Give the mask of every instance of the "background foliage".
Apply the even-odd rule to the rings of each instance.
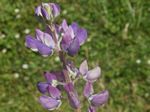
[[[102,78],[95,84],[96,92],[100,91],[106,88],[110,91],[110,98],[108,104],[106,105],[98,111],[105,112],[150,112],[150,40],[150,0],[51,0],[51,2],[56,2],[60,4],[62,10],[62,14],[58,19],[58,23],[61,23],[62,18],[66,18],[69,22],[75,21],[88,30],[89,37],[87,42],[81,49],[79,54],[75,59],[77,65],[79,65],[83,59],[87,58],[91,67],[98,65],[100,65],[102,69]],[[25,35],[29,33],[34,34],[36,28],[45,28],[34,18],[34,8],[42,1],[38,0],[0,0],[0,112],[40,112],[45,111],[37,101],[40,94],[37,90],[36,86],[36,82],[44,80],[42,76],[43,71],[56,70],[60,70],[60,65],[57,57],[53,56],[48,58],[43,58],[24,47]],[[60,112],[72,112],[65,99],[64,102],[60,109]],[[80,81],[76,87],[79,88],[80,94],[84,81]],[[83,112],[85,112],[86,105],[83,105]],[[43,0],[43,2],[47,2],[50,0]]]

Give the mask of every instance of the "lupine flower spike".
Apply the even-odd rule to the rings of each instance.
[[[41,55],[45,57],[47,57],[53,54],[54,52],[59,57],[60,61],[63,65],[61,70],[56,72],[44,72],[44,76],[46,81],[39,82],[37,83],[37,87],[39,91],[42,95],[40,96],[39,101],[44,108],[51,111],[57,109],[62,105],[62,101],[64,97],[62,93],[63,90],[65,90],[67,98],[71,108],[77,112],[81,112],[81,104],[83,105],[85,104],[81,101],[76,89],[75,84],[80,78],[84,79],[86,83],[83,92],[83,94],[89,103],[89,108],[88,106],[87,112],[96,112],[97,108],[102,105],[106,103],[108,100],[109,94],[108,90],[105,90],[96,94],[93,87],[93,83],[97,81],[101,74],[101,69],[97,66],[93,69],[89,70],[89,68],[86,60],[81,63],[80,67],[76,67],[72,60],[66,58],[66,55],[73,57],[79,52],[81,46],[86,42],[87,38],[87,30],[83,28],[82,28],[75,22],[74,22],[70,25],[68,25],[67,21],[64,19],[61,24],[55,24],[56,16],[57,18],[60,14],[60,6],[55,3],[43,3],[35,8],[35,15],[42,18],[43,22],[46,23],[45,29],[47,30],[43,31],[39,30],[41,29],[36,29],[34,38],[30,35],[27,35],[26,38],[25,43],[26,47],[31,49],[32,51],[37,52]]]

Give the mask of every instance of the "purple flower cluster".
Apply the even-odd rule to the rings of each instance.
[[[62,62],[63,66],[62,70],[59,72],[45,72],[44,75],[46,82],[39,82],[37,85],[38,90],[43,94],[39,99],[39,100],[43,107],[49,110],[53,110],[59,108],[62,103],[62,92],[64,89],[67,95],[70,106],[77,112],[81,112],[81,104],[78,93],[77,92],[75,86],[76,80],[80,79],[80,78],[84,79],[86,83],[83,92],[84,97],[86,98],[89,103],[89,105],[88,112],[96,112],[96,109],[107,102],[109,95],[108,91],[106,90],[96,94],[94,93],[93,84],[100,76],[101,74],[101,70],[98,66],[93,69],[89,70],[88,65],[86,60],[81,63],[80,67],[76,67],[72,61],[67,59],[66,60],[66,55],[72,56],[73,57],[74,56],[79,52],[80,46],[84,44],[87,38],[87,33],[86,29],[82,28],[75,22],[74,22],[70,25],[68,25],[66,20],[63,20],[61,24],[59,25],[54,23],[55,18],[60,14],[60,6],[54,3],[41,3],[43,4],[39,6],[35,9],[35,13],[37,17],[38,16],[42,17],[44,22],[50,21],[46,24],[46,30],[44,31],[37,29],[36,30],[35,36],[33,38],[31,35],[27,35],[25,45],[32,50],[39,53],[43,56],[46,57],[51,55],[54,53],[58,54],[59,57],[61,62]]]

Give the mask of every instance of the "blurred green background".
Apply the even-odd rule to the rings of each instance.
[[[97,65],[100,65],[102,70],[102,76],[95,85],[95,92],[102,91],[100,90],[108,89],[110,93],[110,96],[108,104],[98,110],[98,112],[150,112],[150,36],[150,0],[0,0],[0,112],[42,112],[46,111],[38,102],[38,98],[41,94],[37,91],[36,84],[39,81],[45,81],[42,75],[44,71],[55,70],[60,70],[60,64],[57,57],[53,56],[48,58],[44,58],[34,53],[24,46],[25,36],[29,33],[34,36],[35,28],[44,28],[36,19],[34,16],[34,8],[42,2],[56,2],[60,4],[61,8],[61,15],[58,19],[58,23],[61,23],[62,19],[65,18],[70,22],[75,21],[88,30],[88,39],[86,44],[82,46],[78,56],[75,57],[76,64],[79,65],[83,59],[87,58],[91,68]],[[54,112],[72,112],[66,100],[64,100],[60,110]],[[80,81],[76,87],[79,89],[81,95],[82,95],[81,91],[84,83],[84,81]],[[82,112],[86,112],[86,108],[87,104],[84,102],[85,105],[82,105]]]

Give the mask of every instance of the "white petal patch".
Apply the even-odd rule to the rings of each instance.
[[[38,52],[38,49],[34,48],[31,48],[32,51],[37,52]]]
[[[55,87],[58,85],[58,81],[56,80],[52,80],[52,86]]]
[[[97,80],[100,76],[101,75],[101,71],[100,67],[97,67],[87,72],[86,77],[87,80],[92,81],[92,82]]]
[[[37,40],[42,41],[40,42],[44,43],[44,32],[40,31],[42,30],[36,29],[36,36]]]
[[[72,39],[74,39],[75,35],[73,30],[71,26],[69,26],[68,30],[66,31],[70,33]]]
[[[45,33],[44,34],[44,43],[49,47],[54,48],[55,44],[52,38],[49,34]]]
[[[88,67],[87,60],[84,60],[81,64],[79,70],[82,75],[85,75],[88,71]]]

